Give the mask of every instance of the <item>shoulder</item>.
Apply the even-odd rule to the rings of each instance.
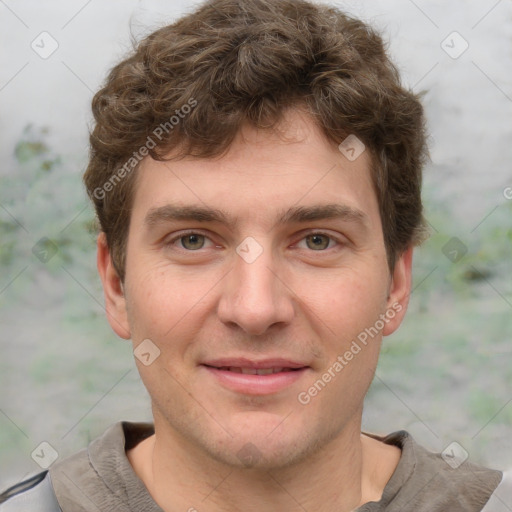
[[[16,512],[20,511],[27,512],[35,511],[42,512],[61,512],[57,499],[54,492],[49,472],[45,471],[11,487],[0,494],[0,512]]]
[[[53,464],[49,469],[11,487],[0,494],[0,512],[59,512],[63,511],[84,512],[103,510],[125,510],[126,508],[119,494],[123,494],[124,484],[122,477],[131,471],[124,449],[135,445],[153,432],[151,424],[132,424],[125,422],[113,424],[100,436],[91,442],[89,447]]]
[[[55,492],[63,511],[84,512],[91,510],[102,510],[107,507],[106,499],[111,495],[111,490],[99,471],[98,465],[107,467],[109,472],[114,476],[117,470],[117,460],[124,450],[124,432],[122,423],[116,423],[110,427],[99,437],[93,440],[86,449],[83,449],[51,466],[50,472]]]
[[[397,446],[402,450],[401,459],[383,494],[383,510],[414,510],[418,512],[429,512],[450,510],[454,512],[481,512],[497,490],[503,479],[503,473],[474,463],[467,460],[467,454],[460,446],[455,444],[441,453],[431,452],[419,444],[406,431],[399,431],[379,440]]]
[[[134,473],[125,451],[153,433],[153,427],[149,424],[144,424],[121,422],[110,426],[102,435],[91,442],[87,448],[53,465],[50,470],[54,489],[62,510],[73,512],[96,512],[100,510],[129,510],[131,505],[143,503],[141,510],[153,510],[145,504],[150,500],[147,490]]]

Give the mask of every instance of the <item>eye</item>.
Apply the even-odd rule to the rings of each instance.
[[[338,244],[338,242],[330,236],[326,234],[322,233],[311,233],[305,237],[299,242],[298,246],[300,247],[304,240],[305,241],[306,247],[314,251],[322,251],[330,248]]]
[[[167,246],[188,251],[197,251],[212,245],[211,241],[206,235],[196,232],[182,232],[176,236],[168,240],[166,243]]]
[[[184,236],[180,237],[179,241],[180,240],[182,247],[188,250],[197,250],[203,248],[205,244],[206,237],[203,235],[195,233],[191,233],[193,234],[188,234]]]

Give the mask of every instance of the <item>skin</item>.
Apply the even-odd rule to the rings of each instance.
[[[406,310],[410,291],[412,248],[398,258],[393,273],[388,267],[377,200],[370,177],[368,152],[351,162],[326,139],[308,116],[292,109],[281,125],[281,134],[244,127],[225,155],[214,159],[189,158],[163,163],[146,158],[139,169],[128,238],[125,282],[119,282],[103,235],[98,240],[98,267],[103,282],[108,317],[114,331],[123,338],[132,339],[134,348],[149,338],[161,352],[149,367],[136,360],[141,377],[152,399],[155,434],[128,452],[129,462],[164,511],[196,509],[200,512],[293,510],[350,511],[367,502],[378,501],[399,460],[400,450],[361,434],[362,402],[374,375],[382,338],[398,329]],[[280,357],[302,362],[309,368],[289,387],[268,395],[252,395],[225,388],[201,363],[218,357],[243,357],[257,360]],[[395,303],[402,308],[306,406],[299,402],[298,394],[309,389],[348,350],[359,333],[372,326]],[[328,205],[342,205],[358,215],[279,223],[282,213],[292,208]],[[222,210],[233,222],[164,219],[158,209],[167,205],[199,207]],[[246,237],[255,238],[263,252],[249,264],[235,250]],[[238,455],[250,443],[256,454],[250,466]],[[187,229],[205,238],[184,239]]]

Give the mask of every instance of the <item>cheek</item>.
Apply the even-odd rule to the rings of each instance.
[[[336,272],[332,272],[311,282],[305,280],[298,295],[304,303],[314,314],[335,337],[344,339],[348,337],[357,335],[361,330],[374,324],[386,307],[387,291],[387,278],[380,272],[372,272],[367,270],[359,272],[355,269],[341,269]]]
[[[177,279],[172,280],[162,271],[156,270],[138,275],[131,274],[127,289],[128,305],[128,313],[133,333],[139,337],[160,339],[185,317],[188,310],[190,310],[191,292],[187,287],[183,288],[183,284]]]
[[[198,335],[201,323],[198,319],[200,312],[197,295],[191,287],[181,280],[176,278],[172,279],[161,271],[142,273],[137,279],[132,273],[127,304],[134,350],[146,340],[150,340],[158,349],[158,355],[150,365],[143,364],[142,360],[136,360],[140,375],[146,387],[151,391],[151,395],[160,396],[160,400],[172,402],[175,407],[174,397],[179,395],[179,382],[185,382],[185,374],[188,369],[188,353]]]
[[[143,340],[149,338],[159,347],[162,353],[162,361],[177,361],[176,354],[183,353],[193,346],[212,307],[212,299],[215,292],[215,283],[219,280],[210,274],[193,269],[177,272],[166,265],[152,266],[146,265],[150,269],[138,274],[131,272],[129,282],[127,306],[133,341],[135,346]]]

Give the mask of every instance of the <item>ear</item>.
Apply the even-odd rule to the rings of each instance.
[[[388,320],[382,332],[384,336],[388,336],[398,329],[406,313],[409,301],[411,291],[413,247],[410,247],[402,254],[396,262],[393,271],[388,295],[387,304],[386,316]]]
[[[130,331],[126,306],[126,301],[121,281],[113,265],[105,234],[103,232],[98,236],[97,245],[97,267],[103,286],[107,318],[111,327],[117,335],[124,339],[130,339],[131,336]]]

